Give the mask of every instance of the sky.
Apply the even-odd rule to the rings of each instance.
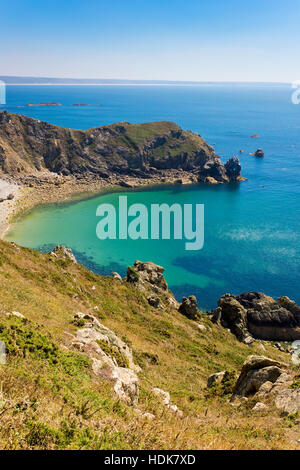
[[[104,0],[42,0],[0,0],[0,75],[34,76],[42,77],[128,79],[151,80],[236,81],[292,82],[300,79],[300,0]]]

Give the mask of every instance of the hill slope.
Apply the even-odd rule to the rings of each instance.
[[[225,369],[237,373],[248,355],[261,353],[258,343],[248,346],[240,342],[227,330],[211,323],[203,314],[199,320],[206,329],[199,329],[197,324],[179,313],[172,295],[167,289],[159,270],[153,278],[153,282],[159,283],[159,298],[163,308],[150,306],[147,287],[138,290],[133,283],[96,275],[65,257],[43,254],[0,241],[0,340],[5,341],[8,349],[7,363],[0,366],[0,448],[9,449],[54,449],[58,448],[95,449],[160,449],[164,448],[245,449],[294,448],[292,421],[280,417],[275,409],[258,413],[252,412],[253,400],[234,408],[228,401],[233,384],[229,381],[226,387],[212,392],[206,388],[207,376]],[[131,348],[138,378],[139,395],[134,407],[117,397],[114,390],[114,382],[105,372],[109,369],[102,367],[96,375],[90,348],[77,349],[79,333],[87,327],[83,316],[73,317],[79,311],[113,331],[124,344]],[[158,387],[170,393],[172,404],[177,406],[182,414],[167,408],[152,389]],[[120,366],[128,365],[123,356],[117,356],[117,350],[100,341],[100,346],[113,355]],[[265,355],[286,362],[288,356],[267,345]],[[25,319],[15,315],[7,316],[7,312],[18,311]]]

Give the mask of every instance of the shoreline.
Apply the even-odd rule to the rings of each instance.
[[[9,228],[10,224],[9,220],[14,210],[16,205],[22,196],[22,187],[15,183],[6,180],[0,177],[0,198],[3,202],[0,202],[0,239],[4,238],[5,234]],[[11,194],[13,195],[13,199],[6,199]]]
[[[164,172],[154,178],[144,179],[136,177],[125,177],[121,179],[117,176],[113,176],[108,179],[88,177],[80,179],[72,176],[63,177],[49,172],[39,175],[32,175],[22,178],[14,179],[5,175],[0,175],[0,197],[7,197],[8,194],[14,194],[14,199],[0,203],[0,239],[5,239],[5,235],[8,231],[12,224],[36,208],[52,204],[79,202],[102,194],[134,190],[145,190],[153,188],[157,186],[201,184],[192,177],[191,173],[177,170],[168,170],[168,177]]]

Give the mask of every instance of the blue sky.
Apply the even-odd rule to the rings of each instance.
[[[282,81],[289,82],[300,79],[300,0],[152,0],[148,2],[144,0],[88,0],[84,1],[52,0],[0,0],[0,75],[50,76],[72,78],[110,78],[162,80],[237,81]]]

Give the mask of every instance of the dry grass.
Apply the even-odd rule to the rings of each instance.
[[[226,330],[210,323],[203,315],[201,322],[212,327],[212,332],[201,332],[193,321],[187,319],[171,308],[160,311],[151,308],[143,294],[133,287],[93,274],[83,267],[0,241],[0,325],[7,321],[5,312],[20,311],[30,322],[30,326],[35,330],[39,324],[41,333],[51,336],[51,341],[58,345],[62,355],[58,363],[53,365],[47,359],[32,355],[10,355],[7,364],[0,367],[0,448],[5,449],[82,449],[297,449],[296,428],[292,419],[283,419],[271,405],[268,412],[252,412],[254,401],[234,408],[229,402],[229,396],[215,396],[206,392],[206,379],[211,373],[225,369],[238,372],[247,355],[262,352],[256,345],[249,347],[240,343]],[[70,343],[70,334],[77,330],[71,318],[78,311],[94,314],[107,326],[113,330],[132,347],[135,359],[141,366],[139,409],[156,415],[154,420],[145,419],[133,409],[118,401],[112,392],[112,383],[96,380],[89,367],[85,369],[76,354],[65,363],[65,347]],[[159,387],[170,392],[172,400],[185,414],[181,419],[168,412],[151,392],[151,387]],[[267,344],[265,355],[287,362],[289,357]]]

